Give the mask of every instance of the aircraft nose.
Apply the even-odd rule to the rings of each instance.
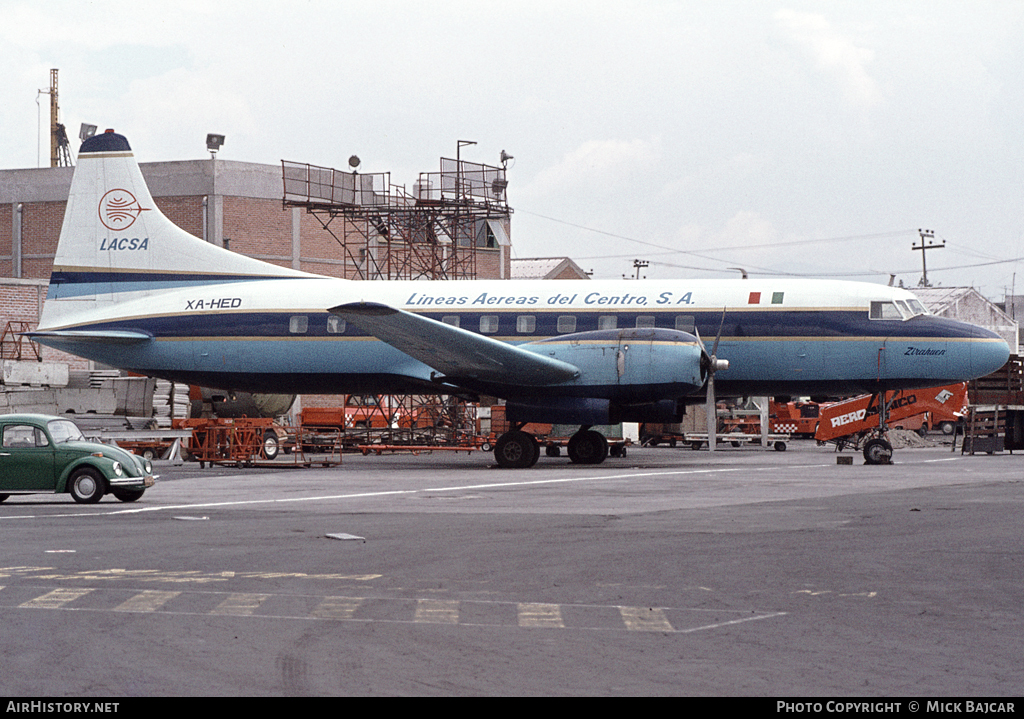
[[[976,378],[985,376],[994,372],[1001,368],[1009,359],[1010,351],[1007,343],[996,333],[976,326],[972,337],[970,357],[970,368],[972,377]]]

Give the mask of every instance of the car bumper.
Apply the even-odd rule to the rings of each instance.
[[[108,480],[111,487],[124,488],[149,488],[155,484],[155,477],[151,475],[147,475],[142,477],[120,477]]]

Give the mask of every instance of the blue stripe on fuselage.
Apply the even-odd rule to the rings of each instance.
[[[772,310],[730,312],[721,326],[721,336],[730,340],[803,338],[847,341],[860,338],[900,338],[971,339],[978,327],[932,316],[920,316],[905,320],[869,320],[864,312],[853,311],[837,312]],[[73,329],[106,330],[138,329],[142,326],[157,338],[181,339],[210,337],[240,339],[270,337],[363,337],[368,335],[350,322],[342,333],[329,333],[328,326],[329,313],[296,311],[196,313],[159,316],[80,325]],[[501,313],[463,310],[457,313],[421,313],[426,317],[440,321],[445,317],[458,316],[461,329],[478,332],[481,316],[497,317],[497,331],[487,334],[514,343],[532,342],[567,334],[558,332],[558,320],[563,316],[577,317],[573,333],[599,330],[599,317],[615,316],[618,329],[634,328],[637,316],[655,317],[655,328],[687,330],[676,323],[677,316],[692,318],[702,338],[710,343],[719,331],[722,313],[713,311],[686,314],[654,311],[610,314],[606,312],[511,312]],[[290,318],[298,314],[310,318],[305,334],[297,335],[289,331]],[[535,316],[535,331],[517,332],[517,318],[526,315]]]

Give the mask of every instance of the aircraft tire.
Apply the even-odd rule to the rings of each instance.
[[[865,463],[874,465],[881,464],[891,464],[893,449],[891,445],[885,440],[880,438],[875,438],[867,442],[864,447],[863,452]]]
[[[602,434],[593,430],[587,430],[576,433],[570,438],[567,449],[570,460],[577,464],[600,464],[605,460],[609,452],[607,440]]]
[[[540,447],[533,435],[520,431],[510,431],[500,436],[494,446],[494,456],[499,466],[503,468],[530,468],[537,462],[540,452]]]

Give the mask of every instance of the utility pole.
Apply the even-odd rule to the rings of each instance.
[[[649,261],[643,261],[636,259],[632,262],[635,269],[635,279],[640,280],[640,270],[649,267]]]
[[[920,250],[922,253],[922,262],[923,274],[918,286],[921,287],[931,287],[931,284],[927,280],[926,251],[929,249],[940,249],[945,247],[945,239],[941,244],[933,243],[934,231],[926,229],[918,229],[921,242],[921,246],[913,245],[912,250]],[[926,245],[926,238],[928,241]]]

